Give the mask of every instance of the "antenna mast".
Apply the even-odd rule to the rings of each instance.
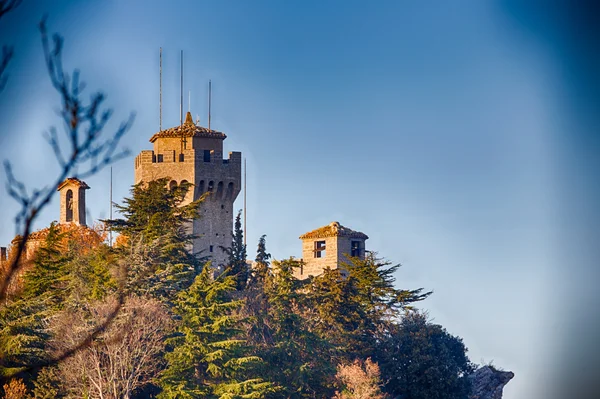
[[[181,77],[180,98],[180,125],[181,135],[180,156],[180,160],[183,156],[184,143],[185,139],[183,125],[183,50],[181,50]]]
[[[180,62],[181,66],[180,77],[180,125],[184,124],[183,123],[183,50],[181,50],[181,58]]]
[[[211,120],[211,100],[212,94],[211,96],[212,89],[211,80],[209,80],[209,86],[208,111],[208,128],[210,132]]]
[[[246,246],[247,234],[247,222],[246,224],[247,217],[246,219],[247,213],[247,205],[246,200],[247,194],[246,196],[247,188],[247,177],[246,158],[244,158],[244,246]]]
[[[162,131],[162,47],[160,47],[160,53],[159,60],[160,58],[159,65],[160,65],[159,70],[160,70],[159,75],[159,131]]]
[[[113,214],[112,216],[113,202],[112,198],[113,186],[113,180],[112,167],[111,165],[110,172],[110,203],[109,218],[112,222]],[[110,225],[109,230],[109,246],[112,247],[112,225]]]

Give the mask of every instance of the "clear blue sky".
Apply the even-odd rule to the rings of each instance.
[[[60,105],[45,72],[37,23],[47,11],[49,28],[65,36],[65,67],[80,68],[89,93],[100,88],[108,96],[106,104],[115,109],[114,122],[125,119],[131,110],[137,114],[133,128],[122,142],[133,154],[114,165],[114,200],[126,197],[133,180],[133,156],[152,145],[147,141],[158,129],[158,53],[163,47],[163,128],[179,124],[179,50],[185,53],[185,110],[190,89],[192,112],[206,126],[208,79],[213,79],[213,127],[226,133],[225,151],[242,151],[248,162],[248,243],[251,256],[260,234],[267,234],[267,247],[277,259],[300,255],[300,234],[334,221],[369,234],[367,246],[389,260],[404,264],[397,275],[398,287],[435,290],[421,306],[437,322],[464,339],[473,362],[492,362],[517,374],[505,389],[505,399],[542,397],[552,378],[553,369],[571,320],[556,314],[577,314],[580,299],[590,306],[597,298],[591,284],[594,242],[575,239],[581,233],[590,233],[597,219],[592,210],[597,201],[598,164],[593,155],[598,146],[597,137],[586,134],[598,126],[597,118],[588,120],[584,105],[594,104],[581,93],[597,94],[598,80],[586,80],[587,59],[578,60],[569,52],[571,36],[553,30],[561,18],[560,8],[527,8],[510,1],[417,2],[413,1],[326,1],[281,2],[129,1],[27,1],[0,25],[0,39],[17,47],[8,85],[0,95],[0,149],[29,187],[43,186],[57,173],[57,165],[41,134],[51,125],[61,126],[55,111]],[[108,217],[109,171],[87,178],[89,217],[94,220]],[[0,242],[6,246],[14,235],[15,203],[3,191],[0,195]],[[35,227],[43,227],[59,217],[56,198]],[[573,293],[584,284],[582,296]],[[573,118],[573,108],[584,113]]]

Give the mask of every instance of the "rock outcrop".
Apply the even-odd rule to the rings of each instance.
[[[470,375],[472,386],[472,390],[469,399],[501,399],[504,386],[514,377],[514,373],[507,371],[500,371],[491,366],[483,366]]]

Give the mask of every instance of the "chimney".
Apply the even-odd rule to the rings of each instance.
[[[0,247],[0,262],[6,262],[7,260],[7,248],[5,247]]]

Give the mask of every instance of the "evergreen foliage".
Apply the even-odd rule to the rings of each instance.
[[[248,355],[248,349],[244,340],[239,338],[238,321],[233,313],[242,305],[242,301],[231,299],[231,292],[235,290],[236,282],[234,276],[222,274],[213,280],[213,269],[206,266],[189,289],[181,293],[176,301],[174,311],[182,319],[177,333],[167,341],[173,350],[165,355],[168,365],[162,375],[160,384],[163,390],[158,398],[260,398],[275,390],[272,384],[264,381],[251,373],[252,368],[262,360],[258,357]]]
[[[246,246],[244,242],[241,220],[241,209],[235,219],[232,243],[229,248],[222,248],[228,256],[228,266],[229,270],[228,273],[234,276],[236,280],[236,289],[239,291],[243,290],[247,284],[249,276],[249,271],[247,261],[247,257]]]
[[[169,177],[134,185],[129,198],[124,199],[124,205],[115,205],[124,218],[104,221],[110,226],[126,238],[124,246],[119,249],[121,261],[128,265],[126,293],[138,295],[151,295],[163,301],[170,301],[179,292],[191,284],[195,275],[201,270],[203,260],[187,251],[194,237],[189,231],[191,219],[198,217],[198,209],[203,198],[182,206],[191,184],[183,183],[170,189],[168,187]]]
[[[299,261],[291,258],[280,262],[274,262],[274,271],[268,278],[265,285],[265,291],[269,306],[268,314],[269,338],[264,344],[261,352],[267,364],[271,366],[265,372],[268,378],[284,388],[286,398],[330,398],[333,393],[333,377],[335,373],[335,365],[327,354],[331,351],[329,343],[309,328],[310,324],[303,314],[308,304],[306,295],[303,291],[303,286],[293,275],[293,270],[300,266]]]
[[[425,315],[416,312],[412,312],[407,314],[399,325],[394,325],[388,336],[379,343],[376,353],[376,359],[379,364],[385,384],[386,391],[395,396],[410,399],[468,399],[470,387],[468,376],[475,369],[466,355],[467,350],[460,338],[450,335],[442,326],[434,324],[428,322]]]

